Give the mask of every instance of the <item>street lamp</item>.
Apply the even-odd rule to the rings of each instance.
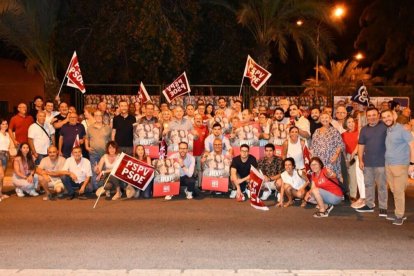
[[[357,61],[361,61],[360,60],[364,59],[364,55],[360,52],[358,52],[354,57]]]

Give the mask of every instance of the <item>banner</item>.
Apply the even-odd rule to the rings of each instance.
[[[69,86],[78,89],[83,93],[87,92],[86,91],[81,73],[76,51],[75,51],[70,62],[70,63],[67,74],[67,78],[68,78],[67,82],[67,86]]]
[[[150,183],[154,177],[154,168],[149,165],[130,156],[122,152],[110,174],[123,181],[141,190],[145,190]]]
[[[192,153],[193,147],[194,136],[190,131],[184,130],[170,130],[167,135],[167,138],[166,142],[168,146],[167,148],[168,154],[169,155],[170,155],[175,152],[178,152],[179,144],[180,143],[185,141],[188,145],[188,151]]]
[[[270,77],[271,73],[269,72],[264,68],[259,65],[248,55],[248,56],[245,67],[244,73],[244,77],[246,77],[250,79],[251,86],[257,91],[261,90],[260,89],[266,82]]]
[[[138,145],[149,146],[149,145],[158,147],[160,135],[160,128],[155,124],[148,124],[144,123],[144,124],[135,123],[133,126],[133,143],[135,146]]]
[[[141,82],[140,81],[140,85],[138,93],[138,101],[139,101],[141,105],[147,103],[145,102],[151,101],[151,99],[143,83]]]
[[[236,146],[237,147],[246,144],[249,146],[259,146],[260,127],[258,123],[252,123],[254,124],[250,124],[242,126],[241,126],[234,130],[235,135],[234,139],[231,139],[232,146]]]
[[[366,87],[365,85],[358,86],[355,92],[351,97],[351,101],[355,102],[364,106],[368,106],[370,102],[370,98]]]
[[[251,166],[250,175],[249,187],[250,191],[250,203],[252,207],[261,210],[266,211],[270,209],[261,201],[261,200],[259,196],[262,184],[263,184],[264,178],[263,174],[255,168],[256,167]]]
[[[229,178],[230,166],[232,161],[231,157],[227,155],[217,154],[215,152],[205,153],[202,159],[203,168],[202,185],[202,189],[205,190],[224,192],[228,191]]]
[[[166,99],[167,99],[168,103],[171,103],[172,100],[177,97],[191,92],[190,86],[185,71],[183,74],[178,77],[175,81],[165,88],[162,92]]]

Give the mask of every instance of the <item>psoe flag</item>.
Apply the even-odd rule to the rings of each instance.
[[[68,68],[67,75],[66,75],[68,79],[67,82],[67,86],[73,87],[80,90],[83,93],[87,92],[86,91],[81,73],[76,51],[75,51],[73,55]]]
[[[167,99],[168,103],[171,103],[172,100],[177,97],[191,92],[190,86],[185,72],[179,76],[175,81],[165,88],[162,92],[166,99]]]
[[[261,210],[266,211],[270,209],[261,201],[259,195],[264,178],[263,174],[255,168],[256,167],[251,166],[250,175],[249,187],[250,191],[250,203],[252,207]]]
[[[150,183],[154,177],[154,168],[146,163],[138,160],[122,152],[121,154],[112,170],[110,174],[119,179],[141,190],[145,190]]]
[[[260,89],[266,82],[270,77],[271,73],[269,72],[264,68],[259,65],[248,55],[245,67],[244,73],[244,77],[246,77],[250,79],[251,86],[257,91],[261,90]]]
[[[140,82],[140,85],[138,93],[138,99],[141,104],[145,104],[146,102],[151,101],[151,99],[143,83],[144,82]]]
[[[352,95],[351,100],[352,101],[365,106],[369,106],[370,98],[366,86],[362,84],[361,86],[357,87],[355,93]]]

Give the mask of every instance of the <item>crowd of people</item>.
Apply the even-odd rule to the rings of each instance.
[[[353,103],[351,108],[340,105],[333,110],[331,106],[313,107],[305,113],[295,104],[291,104],[286,98],[272,110],[262,106],[252,109],[243,109],[243,103],[236,99],[229,107],[225,97],[219,97],[215,105],[198,99],[197,103],[171,107],[164,102],[157,106],[149,101],[142,105],[120,100],[116,114],[108,113],[106,101],[99,102],[96,107],[87,104],[82,112],[64,102],[60,102],[55,110],[54,102],[36,96],[30,111],[25,103],[20,103],[17,108],[18,113],[9,120],[1,119],[0,134],[0,198],[5,199],[10,196],[2,193],[3,179],[8,166],[8,162],[12,162],[13,174],[12,180],[17,197],[43,195],[43,200],[69,199],[88,199],[91,194],[104,195],[109,200],[117,200],[125,196],[129,198],[152,198],[154,181],[142,192],[109,174],[122,152],[154,166],[156,173],[155,181],[179,181],[181,186],[185,186],[185,198],[190,199],[200,196],[203,177],[224,177],[229,179],[229,197],[241,202],[250,196],[249,188],[251,166],[258,168],[265,177],[260,198],[265,202],[274,194],[277,206],[283,208],[294,205],[297,200],[303,208],[308,204],[316,205],[315,218],[328,217],[334,207],[348,197],[354,210],[362,213],[375,211],[375,187],[378,195],[378,215],[392,221],[396,225],[402,225],[405,219],[405,193],[409,174],[414,174],[414,148],[413,133],[414,125],[409,107],[399,110],[391,103],[381,106],[381,110]],[[147,146],[163,145],[165,141],[167,152],[164,160],[149,154]],[[395,211],[388,210],[388,185],[394,198]],[[174,195],[166,195],[165,200],[171,200]]]

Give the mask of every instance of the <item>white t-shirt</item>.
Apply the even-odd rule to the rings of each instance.
[[[39,165],[39,169],[40,168],[47,171],[61,171],[65,163],[65,158],[61,156],[58,156],[56,161],[54,162],[48,157],[43,158],[40,163]],[[53,183],[59,180],[61,178],[57,177],[51,177]]]
[[[33,140],[34,148],[38,154],[46,155],[47,154],[47,150],[51,143],[50,137],[55,133],[54,128],[50,129],[50,125],[45,123],[43,126],[44,130],[43,130],[41,126],[36,123],[34,123],[29,127],[28,132],[28,138],[34,139]],[[48,135],[44,132],[47,131]]]
[[[303,186],[306,182],[303,178],[300,177],[296,169],[295,169],[292,176],[286,171],[284,171],[281,175],[282,180],[285,184],[289,184],[293,188],[297,190]]]
[[[299,121],[295,121],[295,126],[296,126],[301,130],[307,132],[310,136],[310,123],[308,119],[303,116],[302,116],[297,120]],[[302,138],[306,140],[307,138],[300,136]]]
[[[0,151],[7,151],[9,150],[10,142],[10,137],[8,133],[9,132],[5,132],[5,135],[3,135],[0,131]]]
[[[64,171],[68,171],[75,174],[77,176],[77,180],[76,183],[80,184],[84,182],[85,181],[87,177],[91,177],[92,175],[92,171],[90,161],[87,159],[82,157],[79,163],[80,164],[76,163],[75,159],[71,156],[66,161],[62,169]]]

